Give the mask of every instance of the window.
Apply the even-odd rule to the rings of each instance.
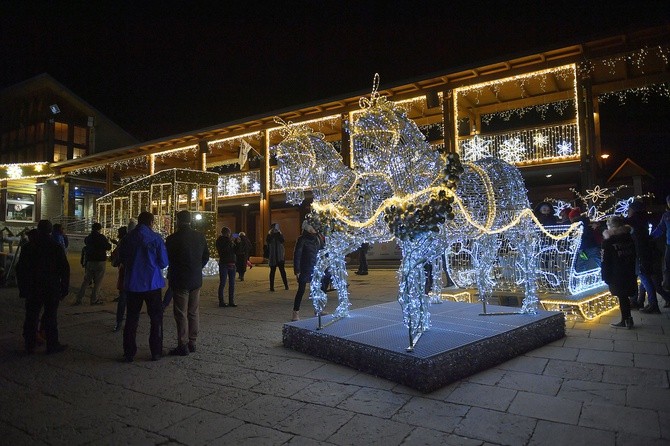
[[[60,122],[55,122],[54,125],[54,138],[55,140],[64,141],[68,141],[68,124]]]
[[[67,146],[65,145],[59,144],[55,144],[54,147],[54,153],[53,160],[54,162],[63,161],[67,160]]]
[[[76,146],[73,150],[73,159],[75,159],[83,157],[86,155],[86,149],[80,148],[76,148]]]
[[[86,145],[87,143],[87,129],[83,127],[75,126],[74,127],[74,141],[73,139],[74,144],[82,145]]]
[[[34,205],[35,195],[14,193],[8,192],[7,195],[7,203],[5,215],[7,221],[34,222]]]

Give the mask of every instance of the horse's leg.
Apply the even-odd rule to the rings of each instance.
[[[341,252],[332,260],[335,264],[335,271],[332,276],[333,278],[333,285],[337,292],[338,296],[338,305],[334,313],[334,317],[340,318],[349,316],[350,303],[348,293],[348,276],[345,259],[346,253],[353,251],[355,247],[348,246],[346,251]]]
[[[540,235],[538,230],[531,219],[527,218],[521,224],[521,232],[518,238],[519,242],[518,247],[520,258],[520,264],[523,269],[524,285],[524,298],[522,304],[521,313],[528,314],[537,314],[539,301],[537,290],[537,271],[539,267],[538,257],[540,246]]]
[[[329,257],[327,249],[320,249],[317,254],[317,258],[310,285],[310,298],[313,304],[315,312],[317,315],[323,312],[327,302],[327,295],[322,289],[322,281],[326,270],[329,266]]]
[[[497,250],[497,237],[494,235],[482,235],[479,239],[475,241],[476,246],[473,255],[473,261],[475,269],[476,281],[479,292],[479,297],[483,307],[483,313],[486,314],[486,307],[488,299],[492,296],[493,287],[495,283],[493,279],[493,266]]]

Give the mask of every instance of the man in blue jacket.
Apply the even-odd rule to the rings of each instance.
[[[191,213],[185,209],[176,214],[178,227],[176,232],[166,238],[166,245],[169,262],[168,276],[169,286],[173,293],[174,304],[173,310],[177,328],[178,346],[168,353],[174,355],[186,356],[191,352],[195,352],[197,335],[199,330],[199,296],[203,281],[202,276],[202,269],[207,263],[210,255],[206,240],[204,235],[191,228]]]
[[[138,226],[119,241],[119,261],[124,267],[124,279],[123,284],[127,294],[127,314],[123,337],[124,359],[128,362],[132,362],[137,351],[136,336],[140,313],[143,302],[147,302],[147,311],[150,318],[150,328],[149,343],[153,361],[160,359],[162,355],[163,339],[162,321],[163,317],[162,298],[162,288],[166,285],[161,271],[168,266],[168,258],[165,244],[161,236],[152,230],[154,215],[148,212],[142,212],[138,217]]]
[[[651,236],[653,238],[659,238],[665,235],[666,239],[666,245],[663,269],[663,280],[662,285],[665,290],[670,290],[670,194],[666,198],[666,202],[668,209],[662,216],[659,225],[652,231]]]

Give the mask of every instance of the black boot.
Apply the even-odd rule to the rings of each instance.
[[[615,323],[609,325],[615,328],[625,328],[626,326],[626,320],[621,319],[623,320],[619,321],[621,322]]]
[[[659,308],[657,303],[655,303],[647,306],[639,310],[641,313],[652,314],[661,314],[661,312]]]
[[[219,307],[227,307],[227,306],[223,299],[221,298],[219,298]]]
[[[634,325],[634,323],[632,317],[628,317],[630,318],[625,319],[625,325],[627,329],[633,329]]]

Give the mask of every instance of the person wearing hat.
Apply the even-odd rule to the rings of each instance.
[[[247,269],[247,265],[251,254],[252,244],[249,238],[247,237],[245,232],[239,232],[238,237],[234,240],[235,244],[236,262],[236,267],[239,278],[240,281],[244,281],[244,277]]]
[[[600,245],[596,237],[596,233],[591,226],[589,218],[585,215],[582,215],[581,210],[577,208],[574,208],[570,211],[569,216],[571,223],[582,222],[583,229],[578,256],[575,262],[575,271],[579,272],[586,271],[598,268],[601,264]]]
[[[271,292],[275,291],[274,286],[275,274],[278,267],[285,289],[289,290],[287,277],[285,269],[285,251],[284,244],[285,240],[278,223],[272,223],[269,231],[266,237],[266,242],[268,258],[268,263],[270,268],[269,279]]]
[[[629,205],[628,212],[628,216],[625,221],[632,229],[632,236],[635,243],[636,253],[636,273],[640,281],[640,289],[638,294],[632,296],[632,300],[631,304],[632,308],[640,308],[640,312],[660,314],[656,293],[656,288],[651,276],[653,267],[652,262],[651,241],[648,228],[649,222],[643,201],[634,201]],[[648,306],[644,306],[644,295],[647,294]]]
[[[165,243],[169,262],[168,274],[169,286],[173,294],[173,311],[177,329],[177,347],[169,351],[170,355],[186,356],[196,350],[196,342],[199,330],[199,303],[200,291],[203,283],[202,270],[209,260],[210,254],[205,236],[191,227],[191,213],[187,210],[182,210],[176,214],[178,227],[176,231],[167,238]]]
[[[294,272],[296,276],[298,284],[298,288],[294,300],[292,321],[300,320],[299,313],[302,299],[305,292],[307,283],[311,282],[317,258],[317,253],[322,247],[321,239],[312,225],[305,219],[302,225],[302,234],[298,237],[294,251],[293,262],[294,260]]]

